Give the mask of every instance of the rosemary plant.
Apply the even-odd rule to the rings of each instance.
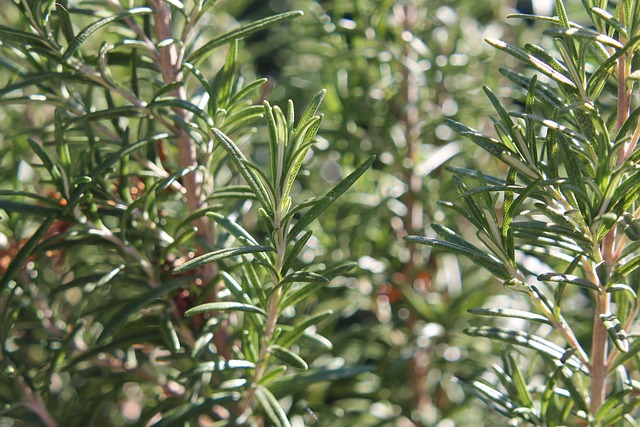
[[[239,40],[302,15],[297,10],[238,25],[215,1],[150,0],[146,6],[130,8],[130,3],[114,1],[74,2],[60,1],[17,1],[7,6],[7,25],[0,25],[0,65],[10,77],[0,90],[0,104],[6,114],[25,114],[24,129],[11,131],[12,149],[2,148],[1,156],[17,156],[14,173],[21,178],[0,187],[1,231],[8,241],[2,253],[0,288],[0,424],[59,426],[110,425],[290,425],[290,416],[314,414],[301,399],[291,402],[309,384],[349,377],[368,370],[361,366],[325,366],[331,359],[312,363],[331,349],[331,343],[320,334],[317,324],[332,315],[331,310],[295,310],[331,279],[348,271],[352,264],[303,262],[299,256],[312,236],[311,224],[371,166],[372,156],[326,193],[308,200],[298,200],[297,178],[314,146],[322,118],[316,114],[325,92],[319,93],[296,122],[293,103],[282,109],[254,100],[257,90],[265,97],[265,79],[246,82],[242,76]],[[268,147],[268,156],[260,157],[261,149]]]
[[[475,240],[435,223],[433,227],[439,238],[410,236],[406,240],[464,255],[502,281],[511,296],[505,306],[471,309],[471,313],[496,318],[494,325],[470,327],[466,332],[471,336],[491,338],[515,346],[515,351],[503,351],[504,366],[494,366],[493,375],[470,382],[471,389],[497,411],[510,418],[513,425],[586,425],[601,426],[636,425],[634,414],[638,404],[638,352],[640,345],[635,333],[638,317],[638,268],[640,264],[637,199],[640,194],[637,141],[640,136],[640,109],[634,96],[637,87],[636,54],[640,37],[640,1],[623,0],[610,7],[607,1],[584,0],[583,5],[589,22],[578,23],[570,21],[563,1],[556,1],[556,17],[512,15],[517,18],[535,19],[550,24],[540,45],[528,44],[521,48],[490,38],[486,42],[522,63],[519,68],[502,68],[501,73],[525,93],[520,108],[509,111],[489,88],[484,89],[496,112],[493,137],[449,119],[449,126],[487,151],[504,165],[506,177],[490,176],[478,170],[457,169],[454,176],[461,204],[443,202],[454,214],[468,221],[477,231]],[[524,295],[530,309],[524,309],[520,295]]]

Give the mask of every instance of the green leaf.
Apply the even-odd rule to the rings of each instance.
[[[243,283],[243,287],[248,290],[246,292],[254,298],[257,296],[260,302],[261,306],[266,307],[267,305],[266,297],[263,284],[260,279],[253,264],[254,263],[242,263],[243,278],[246,282],[247,286],[244,286],[244,280]]]
[[[558,109],[565,107],[565,103],[562,97],[557,93],[558,91],[553,89],[547,85],[538,81],[536,84],[536,97],[546,104]],[[504,68],[500,68],[499,72],[524,89],[528,89],[531,83],[532,77]]]
[[[583,279],[574,275],[567,274],[553,273],[546,273],[538,275],[537,280],[542,281],[554,282],[571,284],[575,285],[591,290],[598,292],[600,291],[599,286],[585,279]]]
[[[187,62],[194,63],[202,58],[212,50],[233,40],[239,39],[277,24],[282,23],[303,15],[303,11],[290,11],[262,19],[240,27],[214,38],[193,53],[187,58]]]
[[[284,411],[272,393],[266,388],[260,385],[258,385],[255,390],[255,395],[266,416],[275,427],[291,427],[290,423]]]
[[[325,337],[319,334],[306,331],[299,337],[297,342],[301,347],[313,351],[327,352],[333,350],[333,345],[331,341]]]
[[[329,279],[317,273],[311,272],[301,271],[297,271],[291,273],[283,278],[280,282],[280,285],[284,285],[298,282],[299,283],[314,283],[316,282],[325,284],[329,283]]]
[[[56,145],[56,149],[58,153],[58,159],[60,163],[65,171],[71,171],[71,154],[69,151],[69,144],[66,139],[64,133],[64,126],[62,122],[62,114],[58,108],[54,113],[54,137]]]
[[[203,373],[220,372],[231,370],[251,369],[255,369],[255,364],[246,360],[239,359],[239,360],[234,359],[226,360],[222,360],[204,362],[200,363],[195,367],[181,374],[180,377],[189,377],[201,375]]]
[[[557,2],[556,1],[555,7],[556,15],[557,15],[560,22],[560,25],[565,28],[570,28],[570,23],[564,6],[564,2],[561,0]]]
[[[279,396],[289,395],[297,390],[305,389],[311,384],[322,382],[334,383],[340,379],[352,377],[363,373],[370,372],[374,369],[372,366],[354,366],[346,368],[325,368],[303,372],[293,376],[280,377],[269,386],[272,392]]]
[[[116,119],[120,117],[143,117],[147,115],[137,107],[131,106],[123,106],[121,107],[115,107],[103,110],[90,112],[83,115],[71,118],[66,121],[66,125],[67,127],[72,124],[84,121],[111,119]]]
[[[483,89],[487,97],[488,97],[499,116],[502,122],[506,127],[507,129],[511,129],[514,124],[511,118],[504,107],[500,101],[489,87],[485,86],[484,85]]]
[[[628,36],[625,26],[611,14],[607,11],[601,8],[597,7],[592,7],[591,10],[592,13],[602,19],[619,33],[627,40]]]
[[[82,82],[91,82],[87,78],[79,74],[72,72],[52,72],[48,73],[43,73],[31,76],[26,76],[21,80],[15,83],[9,84],[0,90],[0,97],[16,90],[31,86],[39,85],[43,83],[48,83],[61,80],[63,81],[70,80]]]
[[[560,364],[546,379],[544,391],[540,397],[541,417],[542,425],[550,425],[549,420],[553,420],[556,406],[557,389],[556,385],[562,377],[562,373],[565,368],[564,364]]]
[[[318,94],[316,94],[303,113],[299,121],[298,126],[296,129],[296,132],[310,120],[316,115],[318,109],[324,98],[326,94],[326,89],[322,89]]]
[[[626,332],[623,328],[620,322],[616,316],[611,313],[606,314],[600,314],[599,316],[601,320],[606,328],[609,335],[616,347],[623,353],[629,353],[629,343]]]
[[[500,159],[505,152],[515,154],[497,140],[484,135],[476,130],[452,119],[445,119],[445,124],[451,128],[459,134],[469,139],[491,154]]]
[[[269,80],[265,78],[261,78],[248,84],[232,96],[230,103],[230,105],[234,105],[253,91],[262,86]]]
[[[273,207],[272,200],[266,188],[264,183],[254,170],[248,167],[246,163],[247,160],[240,150],[231,139],[219,130],[214,127],[213,132],[216,138],[223,146],[238,169],[254,192],[262,207],[267,212],[269,216],[273,216]]]
[[[620,42],[608,36],[586,28],[549,28],[543,32],[543,34],[555,37],[560,37],[570,39],[575,39],[573,38],[592,40],[617,49],[623,49],[624,47]]]
[[[278,185],[277,181],[278,169],[284,166],[279,164],[279,150],[284,150],[284,147],[280,147],[280,144],[284,144],[284,141],[280,142],[278,138],[277,126],[276,123],[272,108],[266,99],[263,104],[263,107],[268,126],[268,136],[270,159],[271,178],[274,186]]]
[[[233,91],[233,87],[236,79],[237,55],[238,47],[238,43],[237,39],[233,39],[229,47],[224,65],[221,71],[221,74],[219,86],[219,90],[217,96],[218,104],[217,102],[218,108],[227,108],[230,106],[229,101]]]
[[[486,38],[485,41],[494,47],[503,51],[528,64],[559,83],[563,84],[576,91],[579,90],[572,81],[563,74],[557,71],[552,67],[546,63],[534,56],[521,49],[508,44],[502,41],[490,38]]]
[[[324,282],[316,281],[300,286],[298,289],[290,290],[283,299],[280,307],[283,308],[293,306],[299,302],[309,297],[318,293],[318,286]]]
[[[186,110],[191,112],[206,122],[209,127],[213,127],[214,125],[213,119],[204,111],[197,106],[188,101],[182,99],[174,98],[159,98],[148,105],[148,108],[153,108],[168,107]]]
[[[532,349],[555,360],[561,360],[567,350],[543,338],[525,332],[496,327],[484,327],[473,327],[465,329],[464,333],[471,336],[489,338]],[[577,357],[572,356],[567,363],[574,368],[579,369],[587,374],[587,369]]]
[[[209,96],[210,102],[216,98],[216,93],[215,91],[207,79],[193,64],[187,62],[182,66],[193,74],[206,92]]]
[[[631,298],[635,300],[636,299],[638,298],[637,294],[633,288],[632,288],[628,285],[620,283],[614,283],[612,284],[607,286],[606,291],[609,292],[627,292]]]
[[[609,396],[597,412],[595,416],[597,426],[614,426],[625,420],[629,420],[630,417],[640,405],[640,397],[634,396],[632,390],[623,390]]]
[[[312,231],[308,231],[302,235],[290,250],[286,251],[285,257],[283,263],[282,269],[282,273],[286,274],[291,267],[300,252],[305,246],[308,241],[312,235]]]
[[[233,295],[237,300],[243,301],[247,303],[251,303],[251,299],[244,291],[239,283],[235,279],[235,278],[225,271],[221,271],[220,275],[224,282],[226,287]]]
[[[4,210],[7,212],[13,212],[31,215],[44,216],[54,216],[62,214],[62,208],[54,206],[43,206],[24,203],[9,201],[11,200],[0,200],[0,209]]]
[[[33,45],[43,47],[45,42],[42,37],[36,34],[22,31],[2,25],[0,25],[0,38],[4,42],[15,42],[19,45],[26,46]]]
[[[70,43],[63,55],[61,59],[63,63],[67,62],[86,40],[90,36],[96,31],[108,24],[114,21],[128,17],[137,14],[145,14],[152,13],[152,9],[145,7],[140,7],[115,15],[97,21],[81,30],[75,38]]]
[[[223,248],[194,258],[175,268],[172,273],[175,274],[179,274],[189,270],[194,269],[202,265],[215,262],[234,256],[243,255],[253,253],[274,251],[274,249],[268,246],[243,246],[245,247]]]
[[[251,105],[238,110],[238,111],[232,109],[226,116],[220,128],[222,130],[228,134],[240,133],[247,130],[246,127],[256,121],[264,117],[264,107],[256,105]]]
[[[219,189],[214,192],[209,199],[211,200],[220,199],[225,199],[229,198],[234,199],[256,199],[256,197],[249,186],[245,185],[235,185],[231,186],[227,186]]]
[[[224,282],[226,287],[231,293],[234,297],[236,301],[248,305],[253,305],[251,297],[246,293],[244,291],[241,286],[231,275],[224,271],[220,272],[220,276]],[[257,330],[262,330],[264,327],[264,320],[260,317],[254,316],[250,316],[249,321],[255,326]]]
[[[321,125],[322,120],[322,116],[316,116],[307,122],[307,126],[303,127],[300,134],[296,134],[294,142],[287,147],[290,154],[287,159],[285,167],[287,171],[281,178],[283,199],[289,197],[292,186],[297,177],[306,156]],[[298,143],[300,139],[304,139],[301,144]],[[291,153],[297,146],[298,148]]]
[[[550,129],[556,130],[572,139],[576,139],[584,144],[586,148],[590,150],[591,143],[586,136],[571,129],[570,128],[550,119],[532,114],[517,112],[515,111],[510,113],[511,116],[526,119],[545,126]],[[589,158],[593,156],[585,153],[585,157]]]
[[[59,371],[59,369],[65,359],[73,349],[73,344],[75,339],[78,334],[86,326],[86,320],[82,318],[75,322],[72,329],[64,338],[59,349],[55,354],[52,360],[49,368],[46,377],[50,382],[54,373]]]
[[[37,142],[31,138],[27,138],[27,141],[30,147],[42,162],[44,167],[51,176],[52,180],[58,184],[59,188],[63,186],[62,177],[60,170],[53,162],[42,146]],[[61,192],[63,195],[68,196],[68,194]]]
[[[620,142],[624,140],[630,132],[634,130],[640,118],[640,107],[636,107],[633,111],[625,121],[621,128],[620,128],[616,137],[616,142]]]
[[[473,308],[468,310],[469,313],[477,315],[494,317],[517,318],[533,321],[546,324],[551,325],[551,322],[544,316],[535,313],[524,311],[512,309],[490,308]]]
[[[632,336],[630,340],[630,346],[628,352],[620,352],[616,357],[609,367],[609,372],[613,372],[617,368],[633,360],[637,357],[640,352],[640,339],[636,336]]]
[[[296,342],[305,332],[309,327],[314,326],[333,315],[333,310],[326,310],[315,314],[302,321],[297,323],[292,329],[284,334],[278,339],[278,343],[283,346],[288,347],[296,343]]]
[[[640,41],[640,36],[636,36],[625,44],[624,48],[618,50],[599,66],[593,74],[589,78],[587,84],[588,95],[589,95],[591,99],[595,99],[599,96],[601,91],[604,87],[608,78],[612,75],[620,57],[635,49]]]
[[[165,310],[162,315],[161,320],[161,331],[163,332],[163,336],[169,349],[174,353],[179,352],[181,348],[181,344],[173,323],[172,318],[172,314],[170,310]]]
[[[635,167],[631,176],[616,187],[611,198],[609,211],[619,215],[627,211],[640,195],[640,168]]]
[[[277,358],[284,363],[297,369],[304,370],[308,370],[308,364],[300,356],[288,349],[284,347],[277,345],[271,345],[268,351]]]
[[[466,245],[462,245],[431,238],[420,236],[406,236],[403,240],[410,242],[431,246],[435,248],[446,250],[460,255],[464,255],[477,265],[487,270],[495,276],[503,280],[509,280],[511,276],[503,264],[496,258],[489,255],[477,248],[472,248]]]
[[[214,336],[214,331],[203,332],[198,338],[193,345],[191,351],[190,356],[193,360],[197,359],[208,346]],[[186,375],[186,373],[182,375]]]
[[[629,274],[637,269],[640,265],[640,255],[637,255],[625,262],[622,262],[617,266],[611,279],[611,281],[618,281],[618,279],[626,278]]]
[[[523,374],[519,365],[512,352],[507,352],[506,356],[506,360],[510,374],[514,384],[518,400],[523,407],[529,408],[533,408],[534,403],[531,395],[529,391]]]
[[[236,302],[229,302],[221,301],[219,302],[215,302],[202,304],[187,310],[184,314],[185,317],[191,317],[200,314],[213,311],[240,311],[260,314],[266,317],[266,312],[258,307],[253,305]]]
[[[372,156],[353,172],[339,183],[330,191],[313,205],[296,223],[289,232],[288,235],[290,240],[296,237],[301,232],[314,220],[323,212],[339,197],[356,182],[361,175],[372,165],[376,157],[377,156]]]
[[[267,176],[259,166],[254,163],[250,161],[245,159],[240,162],[262,182],[260,183],[264,183],[269,195],[275,204],[275,195],[277,194],[275,188],[271,183]]]
[[[254,237],[247,231],[241,226],[227,216],[222,215],[216,212],[209,212],[206,216],[213,219],[242,243],[249,246],[258,246],[258,243]]]
[[[246,359],[250,361],[257,362],[261,360],[258,352],[259,342],[260,338],[256,332],[245,329],[242,332],[241,340],[242,348],[242,352]]]
[[[584,234],[574,229],[559,225],[538,221],[519,221],[512,224],[517,237],[528,239],[528,243],[537,244],[542,244],[549,248],[549,242],[553,240],[553,245],[573,250],[579,252],[585,252],[590,249],[591,243]]]
[[[179,89],[185,85],[184,81],[176,81],[164,85],[160,87],[157,91],[154,91],[154,96],[152,100],[152,103],[163,98],[168,99],[180,99],[176,98],[166,95],[172,93],[170,92],[175,92]]]
[[[228,404],[233,401],[237,401],[240,396],[236,393],[218,393],[204,399],[199,399],[194,402],[190,401],[174,407],[169,411],[162,415],[161,419],[152,425],[152,427],[170,427],[182,425],[186,425],[189,420],[196,418],[201,415],[211,411],[214,406],[222,404]]]
[[[512,410],[516,408],[516,406],[505,394],[495,388],[494,386],[486,384],[481,381],[473,381],[471,384],[473,393],[482,400],[488,404],[491,408],[504,415],[510,418]]]
[[[285,365],[272,365],[266,369],[265,373],[261,379],[259,383],[264,386],[266,386],[271,383],[276,379],[282,376],[290,369]]]
[[[521,19],[525,20],[538,21],[552,24],[557,25],[561,25],[560,20],[555,17],[551,17],[547,16],[537,15],[521,13],[511,13],[506,16],[507,19]]]

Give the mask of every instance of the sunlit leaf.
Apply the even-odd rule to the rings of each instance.
[[[173,269],[173,274],[179,274],[189,270],[191,270],[206,264],[215,262],[234,256],[256,253],[274,251],[273,247],[265,246],[246,246],[242,247],[226,248],[221,249],[196,257]]]
[[[61,59],[63,63],[68,61],[86,40],[90,36],[96,31],[114,21],[132,16],[138,14],[145,14],[152,13],[152,9],[145,7],[132,9],[126,12],[111,16],[97,21],[81,30],[71,42],[70,42]]]
[[[258,20],[240,27],[216,37],[208,42],[190,55],[187,59],[188,62],[195,63],[206,55],[212,50],[233,40],[237,40],[280,23],[285,22],[300,16],[304,13],[300,11],[290,11]]]
[[[284,347],[277,345],[271,345],[268,351],[281,361],[297,369],[306,370],[308,369],[308,365],[300,356],[288,349]]]
[[[272,393],[266,388],[260,385],[258,385],[255,390],[255,394],[262,409],[269,420],[275,427],[291,427],[291,425],[286,414]]]
[[[258,307],[253,305],[236,302],[229,302],[221,301],[219,302],[205,303],[192,308],[185,312],[185,317],[189,317],[208,312],[225,311],[240,311],[252,313],[257,313],[266,316],[266,312]]]

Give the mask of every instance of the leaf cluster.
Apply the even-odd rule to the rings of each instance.
[[[638,184],[637,161],[637,108],[629,101],[635,87],[631,80],[633,59],[637,43],[638,2],[622,1],[610,13],[602,2],[582,2],[593,29],[570,21],[563,2],[558,1],[554,17],[526,16],[550,24],[544,46],[530,43],[521,48],[490,38],[486,42],[521,62],[518,69],[501,69],[502,74],[525,93],[521,109],[509,110],[487,86],[484,90],[495,110],[494,135],[487,135],[455,120],[448,120],[448,126],[493,156],[506,167],[506,178],[486,175],[479,170],[452,168],[460,203],[442,202],[457,215],[470,223],[477,231],[473,242],[445,226],[432,225],[437,237],[408,236],[406,240],[463,255],[501,280],[508,289],[524,294],[529,302],[529,311],[507,307],[473,309],[473,313],[495,318],[499,326],[472,327],[466,331],[470,336],[491,338],[520,348],[523,354],[535,353],[536,358],[522,370],[515,355],[505,356],[504,369],[495,367],[498,384],[475,381],[470,388],[504,416],[535,425],[560,425],[580,423],[595,425],[621,425],[632,418],[636,407],[634,383],[629,379],[637,370],[637,365],[616,363],[620,354],[635,358],[628,330],[635,323],[638,310],[635,275],[638,245],[631,226],[637,213]],[[531,333],[514,329],[507,320],[516,318],[524,321]],[[544,388],[531,384],[535,372],[545,376]],[[587,296],[586,303],[576,306],[576,295]],[[581,312],[597,313],[594,320]],[[477,182],[472,189],[464,180]],[[606,390],[605,383],[616,384]]]

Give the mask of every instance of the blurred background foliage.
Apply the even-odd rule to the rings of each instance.
[[[466,337],[461,333],[470,320],[466,311],[500,297],[501,287],[467,261],[402,242],[406,234],[429,234],[428,223],[437,221],[446,225],[450,220],[436,201],[456,199],[456,191],[446,167],[474,166],[490,174],[495,166],[484,152],[459,138],[442,121],[448,116],[478,130],[490,129],[489,103],[481,92],[483,84],[494,88],[503,101],[524,98],[510,91],[498,69],[506,57],[482,41],[487,36],[519,45],[521,38],[534,37],[540,32],[521,20],[505,21],[506,14],[516,11],[514,1],[438,0],[325,0],[239,0],[218,2],[205,21],[208,33],[289,10],[303,10],[305,16],[249,37],[239,44],[239,72],[248,81],[265,76],[270,79],[260,97],[280,106],[288,99],[303,107],[319,89],[326,89],[320,140],[304,164],[307,175],[300,178],[295,190],[306,197],[322,194],[372,154],[379,156],[371,171],[314,224],[314,236],[301,260],[356,261],[359,267],[347,277],[340,276],[298,308],[306,312],[330,307],[338,314],[319,331],[333,341],[332,363],[347,366],[372,365],[372,370],[348,379],[293,389],[302,415],[292,418],[293,425],[344,426],[474,426],[503,424],[480,402],[467,396],[460,381],[476,377],[490,365],[490,342]],[[99,350],[120,352],[119,360],[133,369],[119,371],[112,366],[82,366],[97,372],[90,380],[56,376],[47,405],[54,415],[73,418],[74,406],[85,399],[100,401],[87,425],[136,425],[144,419],[143,409],[157,405],[163,394],[157,387],[178,387],[166,379],[168,370],[152,357],[139,364],[137,358],[151,350],[133,346],[126,348]],[[56,326],[48,302],[86,313],[104,309],[96,299],[85,300],[76,292],[64,292],[64,300],[55,299],[57,282],[53,271],[37,271],[41,282],[21,303],[37,307],[19,318],[20,337],[15,339],[25,364],[39,370],[58,349],[49,334]],[[26,141],[29,132],[51,121],[52,108],[31,105],[0,107],[0,191],[35,186],[39,192],[35,171],[29,165],[34,159]],[[37,224],[2,212],[0,222],[0,271],[5,271],[18,243],[32,234]],[[108,255],[98,244],[81,253],[84,260],[95,258],[97,263],[80,263],[76,275],[105,274],[120,265],[119,254]],[[4,370],[0,396],[0,425],[14,425],[2,412],[15,402],[5,401],[12,393],[11,373]],[[10,0],[0,0],[0,25],[20,27],[18,13]],[[212,56],[206,67],[215,71],[224,64],[224,51]],[[174,201],[169,217],[184,217],[187,212]],[[251,153],[256,162],[268,155],[266,144]],[[0,88],[9,82],[9,73],[0,66]],[[56,248],[40,255],[56,263]],[[140,323],[149,323],[163,316],[141,318]],[[9,299],[4,293],[0,300],[0,312]],[[466,224],[456,224],[454,228],[464,230]]]

